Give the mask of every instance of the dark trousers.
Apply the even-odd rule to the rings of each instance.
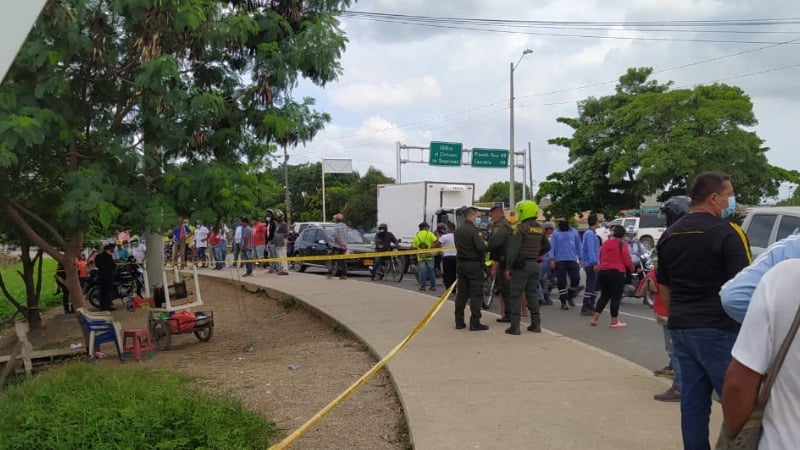
[[[587,310],[594,310],[596,290],[597,286],[597,272],[594,265],[584,267],[584,271],[586,276],[586,281],[583,299],[582,309]]]
[[[600,294],[595,309],[596,314],[602,312],[610,299],[611,304],[610,313],[613,318],[618,317],[620,303],[625,283],[625,273],[612,269],[607,270],[602,270],[598,272],[597,281],[600,290]]]
[[[442,276],[445,289],[449,289],[450,286],[456,281],[457,277],[457,256],[444,256],[442,259]]]
[[[557,287],[558,287],[560,300],[562,304],[566,304],[568,299],[573,299],[577,294],[578,288],[580,281],[580,269],[577,261],[557,261],[556,265]],[[567,277],[569,278],[570,284],[569,289],[567,289]]]
[[[101,281],[99,285],[100,303],[100,310],[110,310],[112,306],[113,296],[113,281]]]
[[[331,270],[330,274],[334,276],[347,277],[347,260],[343,259],[337,259],[331,261],[330,270]],[[336,255],[341,255],[346,253],[346,250],[338,248],[334,248],[331,252],[331,254]]]
[[[481,316],[481,312],[483,292],[484,274],[483,263],[479,261],[458,261],[457,270],[457,274],[458,290],[455,305],[455,320],[456,324],[465,324],[465,309],[468,299],[471,313],[470,324],[473,325],[479,323]]]

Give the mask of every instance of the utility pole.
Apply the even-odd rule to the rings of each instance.
[[[515,129],[514,118],[514,73],[515,69],[526,55],[532,53],[533,51],[529,49],[525,49],[515,65],[512,61],[510,64],[510,94],[509,103],[510,113],[509,136],[509,181],[509,208],[513,209],[515,205],[515,150],[514,133]]]

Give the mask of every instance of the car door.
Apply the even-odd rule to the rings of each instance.
[[[780,220],[774,242],[781,240],[799,231],[800,231],[800,217],[791,215],[784,214],[780,216]]]
[[[751,216],[746,231],[751,248],[751,252],[754,257],[763,252],[773,240],[773,232],[777,221],[778,215],[774,213],[756,213]]]

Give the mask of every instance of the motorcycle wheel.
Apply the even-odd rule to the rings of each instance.
[[[404,276],[405,271],[404,262],[403,258],[397,257],[391,257],[391,263],[394,267],[393,271],[392,276],[393,281],[397,282],[401,282]]]
[[[171,332],[169,324],[166,320],[156,320],[151,323],[151,334],[154,346],[157,350],[162,351],[169,350],[171,343]]]
[[[86,297],[92,306],[100,310],[100,290],[98,286],[92,286],[87,289]]]

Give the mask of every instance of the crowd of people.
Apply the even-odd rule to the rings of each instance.
[[[657,244],[658,267],[644,286],[655,293],[654,315],[664,332],[664,344],[669,364],[653,373],[674,378],[669,390],[654,396],[654,400],[680,403],[682,440],[685,449],[710,449],[709,420],[713,393],[721,398],[725,422],[718,438],[718,449],[736,441],[738,432],[763,410],[763,431],[758,448],[793,448],[800,439],[800,379],[793,374],[800,366],[800,349],[790,347],[800,322],[800,299],[795,294],[800,286],[795,276],[800,268],[800,235],[796,234],[774,245],[753,263],[746,234],[730,217],[736,208],[733,185],[728,174],[707,171],[695,177],[687,196],[672,197],[661,206],[669,227]],[[557,227],[537,222],[538,206],[530,200],[516,204],[516,224],[509,223],[500,207],[491,209],[491,234],[485,240],[480,227],[480,211],[470,207],[461,226],[437,232],[435,242],[426,222],[421,224],[413,245],[417,250],[440,246],[456,248],[443,257],[443,278],[446,286],[452,283],[454,270],[458,281],[454,315],[456,330],[484,331],[490,327],[480,322],[487,252],[491,263],[488,269],[499,285],[502,316],[496,321],[508,323],[507,334],[520,335],[521,304],[525,298],[530,316],[529,332],[541,331],[540,307],[550,297],[546,280],[554,275],[561,309],[569,311],[583,288],[581,315],[591,316],[589,324],[596,327],[605,308],[610,303],[610,328],[626,328],[626,324],[619,319],[619,310],[627,275],[636,270],[635,263],[646,251],[636,239],[635,230],[613,227],[610,238],[600,244],[595,232],[599,221],[591,214],[588,220],[589,228],[580,236],[565,217],[557,217]],[[420,290],[436,288],[426,262],[420,276]],[[395,241],[384,225],[379,228],[379,248],[388,248]],[[758,392],[766,381],[773,392]],[[580,268],[585,272],[585,286],[580,285]],[[422,261],[434,261],[432,256],[422,254]],[[464,310],[470,305],[470,317],[467,323]],[[779,371],[773,380],[766,376]]]

